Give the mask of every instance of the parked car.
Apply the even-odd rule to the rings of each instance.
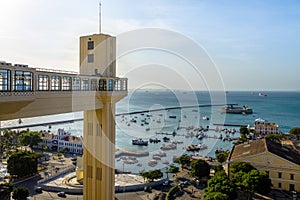
[[[40,187],[36,187],[35,186],[34,191],[38,193],[42,193],[42,188]]]
[[[66,197],[66,196],[65,192],[61,191],[62,192],[59,192],[56,194],[60,197]]]

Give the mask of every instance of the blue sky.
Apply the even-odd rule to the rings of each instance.
[[[298,78],[300,71],[300,1],[281,1],[277,0],[261,1],[242,1],[230,0],[226,1],[192,0],[150,0],[140,1],[102,0],[102,32],[114,35],[118,35],[128,31],[143,28],[161,28],[175,31],[191,39],[204,48],[217,67],[224,82],[226,90],[300,90]],[[55,68],[75,71],[78,70],[79,60],[78,56],[79,36],[98,32],[98,1],[90,0],[1,0],[0,5],[1,10],[0,27],[0,60],[5,60],[14,63],[23,63],[35,67]],[[137,59],[137,55],[127,57],[127,64],[132,59]],[[122,63],[119,63],[120,71],[122,71]]]

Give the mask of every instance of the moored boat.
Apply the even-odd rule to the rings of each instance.
[[[132,144],[135,145],[147,146],[148,145],[148,141],[144,140],[140,138],[136,139],[134,139],[132,140]]]

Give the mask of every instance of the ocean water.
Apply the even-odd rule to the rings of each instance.
[[[226,92],[226,98],[222,98],[222,94],[214,94],[203,91],[194,92],[180,91],[146,90],[129,91],[129,95],[117,104],[117,113],[125,113],[137,111],[145,111],[145,114],[120,115],[115,118],[116,124],[116,148],[148,151],[151,155],[148,157],[137,158],[139,165],[135,164],[124,164],[124,160],[116,159],[116,168],[137,172],[142,169],[154,169],[146,164],[156,152],[157,153],[164,142],[153,144],[146,146],[136,146],[131,144],[132,139],[137,138],[157,138],[161,139],[166,135],[157,135],[156,132],[172,133],[174,130],[178,134],[174,137],[169,134],[170,140],[183,141],[183,144],[177,144],[177,149],[165,151],[168,155],[162,158],[154,168],[162,168],[168,166],[162,162],[164,161],[172,162],[172,158],[186,152],[184,145],[204,143],[209,147],[199,152],[199,155],[214,157],[214,152],[217,148],[228,149],[232,148],[232,142],[222,140],[213,138],[205,138],[201,140],[191,137],[184,136],[189,132],[193,132],[185,128],[190,126],[197,127],[201,126],[205,127],[216,128],[216,124],[231,124],[248,125],[253,126],[254,120],[260,118],[267,120],[272,123],[278,123],[281,132],[288,132],[291,128],[300,126],[300,92],[262,92],[268,95],[264,97],[259,96],[257,92],[244,91],[240,92],[232,91]],[[249,115],[223,114],[219,113],[222,106],[214,106],[194,107],[178,109],[167,109],[172,107],[194,105],[198,104],[202,105],[217,104],[227,103],[236,103],[240,106],[246,105],[252,108],[254,113]],[[82,112],[57,115],[22,119],[23,124],[28,124],[61,120],[82,118]],[[75,135],[79,136],[83,135],[83,123],[81,121],[73,123],[56,125],[52,125],[51,130],[48,126],[40,127],[34,127],[33,130],[49,130],[55,133],[58,128],[63,128]],[[2,121],[2,127],[16,125],[18,124],[18,120]],[[221,133],[211,130],[206,133],[212,137],[221,134],[225,137],[225,133]],[[208,116],[211,120],[203,120],[202,116]],[[232,137],[239,137],[238,133],[229,135]],[[240,127],[225,127],[238,129]],[[176,116],[176,118],[169,118],[169,116]],[[137,122],[130,122],[133,118]],[[154,111],[156,109],[162,109]]]

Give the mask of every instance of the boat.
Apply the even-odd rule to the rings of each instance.
[[[157,165],[157,161],[153,159],[149,161],[148,164],[149,166],[153,167]]]
[[[133,145],[147,146],[148,145],[148,141],[146,141],[140,138],[136,139],[133,139],[132,142]]]
[[[187,151],[197,151],[206,149],[209,147],[205,144],[192,145],[194,144],[190,145],[187,145],[186,148]]]
[[[252,114],[253,112],[252,108],[251,108],[247,106],[239,107],[235,107],[232,105],[228,105],[226,106],[221,109],[221,113],[239,114]]]
[[[154,138],[150,138],[149,141],[151,143],[156,143],[161,142],[161,140],[157,138],[152,139]]]
[[[263,93],[259,93],[259,96],[267,96],[267,95]]]
[[[164,150],[172,150],[177,148],[177,145],[175,144],[170,143],[168,144],[162,144],[162,147],[159,149]]]
[[[203,116],[202,119],[205,120],[209,120],[209,117],[207,116]]]

